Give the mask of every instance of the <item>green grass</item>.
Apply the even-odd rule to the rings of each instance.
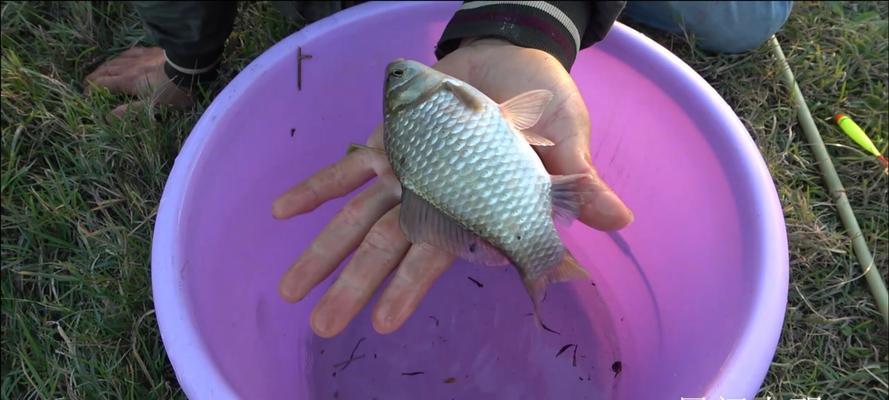
[[[105,93],[82,97],[82,78],[103,60],[147,38],[136,15],[125,4],[4,2],[2,6],[2,316],[2,377],[0,399],[108,398],[135,399],[182,397],[159,337],[151,301],[149,259],[153,222],[163,185],[182,142],[208,101],[188,112],[139,113],[122,121],[106,119],[108,112],[125,99]],[[767,47],[742,56],[710,56],[694,50],[684,38],[643,30],[695,67],[735,109],[757,143],[773,175],[786,216],[792,269],[789,303],[781,344],[760,395],[782,400],[809,396],[834,399],[885,399],[889,392],[889,348],[882,325],[846,236],[797,123],[787,90],[781,85]],[[778,35],[812,110],[883,276],[889,271],[889,180],[878,167],[828,120],[838,110],[852,115],[867,131],[881,150],[887,150],[889,59],[886,3],[797,3],[789,22]],[[254,57],[294,29],[267,3],[244,5],[227,50],[221,85]]]

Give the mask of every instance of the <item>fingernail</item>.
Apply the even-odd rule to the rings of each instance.
[[[393,307],[392,312],[387,320],[387,324],[390,330],[396,329],[399,322],[403,322],[407,319],[410,309],[410,302],[409,298],[405,298],[398,302],[397,307]]]
[[[311,325],[316,334],[323,337],[331,336],[330,334],[334,320],[331,313],[330,313],[325,310],[327,301],[327,296],[321,299],[314,309],[311,318]]]
[[[279,293],[287,302],[297,302],[302,300],[305,295],[299,281],[296,281],[291,277],[292,269],[286,272],[279,284]]]
[[[277,218],[282,218],[286,215],[284,214],[285,208],[283,204],[283,198],[280,198],[275,201],[274,202],[272,206],[272,215]]]
[[[390,305],[386,304],[381,307],[379,311],[381,327],[383,331],[388,332],[391,328],[394,318],[393,319],[392,309]]]
[[[273,215],[278,218],[284,218],[289,215],[288,211],[293,212],[295,207],[293,206],[299,203],[300,198],[299,194],[293,193],[286,193],[279,197],[274,201],[272,209]]]

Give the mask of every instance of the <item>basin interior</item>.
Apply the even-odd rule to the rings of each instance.
[[[309,214],[281,222],[271,218],[271,204],[277,195],[342,156],[351,142],[362,143],[382,118],[382,84],[386,62],[402,56],[433,64],[433,46],[454,10],[453,4],[407,5],[345,20],[343,26],[302,37],[289,38],[249,67],[263,71],[248,85],[223,93],[233,105],[202,126],[213,130],[189,177],[184,206],[180,212],[182,276],[189,294],[188,306],[204,345],[231,388],[245,398],[378,398],[626,399],[702,395],[730,356],[749,319],[759,271],[759,243],[752,230],[756,218],[747,178],[723,131],[725,115],[714,114],[705,97],[672,78],[677,72],[639,45],[626,28],[616,27],[605,41],[580,53],[572,73],[587,103],[592,120],[591,153],[601,175],[635,212],[635,223],[618,233],[600,233],[577,223],[561,231],[566,244],[591,274],[592,281],[552,286],[541,309],[548,326],[560,334],[535,329],[529,299],[512,267],[484,267],[458,262],[434,286],[412,318],[396,333],[383,336],[373,332],[366,308],[343,334],[329,340],[316,337],[308,327],[309,312],[336,273],[299,304],[285,304],[276,293],[278,279],[350,196],[329,203]],[[296,46],[314,57],[302,63],[302,90],[296,86]],[[344,366],[358,343],[354,361]]]

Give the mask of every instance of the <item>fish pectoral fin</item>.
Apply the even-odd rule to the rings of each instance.
[[[535,134],[526,130],[520,132],[523,137],[530,145],[535,146],[554,146],[554,143],[550,140],[544,137]]]
[[[400,221],[401,227],[407,239],[414,244],[426,243],[432,246],[473,263],[492,266],[499,266],[509,264],[509,260],[499,250],[477,235],[468,230],[452,218],[443,213],[410,189],[403,187],[400,214]]]
[[[557,175],[551,176],[551,191],[553,214],[557,220],[564,223],[568,223],[576,219],[583,204],[596,187],[592,177],[588,174],[575,174],[573,175]]]
[[[553,94],[548,90],[541,89],[525,92],[514,97],[501,104],[500,108],[505,118],[510,121],[517,130],[523,131],[536,125],[542,115],[545,108],[553,98]]]
[[[383,154],[385,153],[383,149],[381,149],[364,145],[354,143],[350,143],[349,147],[347,149],[347,154],[350,154],[356,151],[363,150],[371,151]]]
[[[384,149],[353,143],[351,143],[347,150],[347,156],[359,151],[366,152],[365,154],[370,155],[364,161],[371,167],[379,180],[388,188],[399,188],[400,184],[392,169],[386,153]]]
[[[480,111],[483,109],[483,105],[480,99],[472,94],[465,85],[459,82],[451,80],[443,80],[442,85],[449,90],[466,106],[474,111]]]

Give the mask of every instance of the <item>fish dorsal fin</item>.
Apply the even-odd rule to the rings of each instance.
[[[523,135],[529,144],[539,146],[552,146],[553,142],[548,139],[526,130],[537,124],[545,108],[553,98],[553,94],[549,90],[541,89],[522,93],[508,100],[500,105],[501,111],[506,119],[511,123],[513,127]]]
[[[551,193],[553,213],[558,221],[564,223],[569,223],[575,219],[579,214],[581,207],[590,193],[594,190],[595,184],[592,177],[588,174],[576,174],[572,175],[557,175],[551,176]]]
[[[437,209],[408,188],[402,188],[402,200],[400,214],[400,222],[402,230],[409,241],[415,244],[426,243],[451,254],[476,264],[496,266],[509,264],[509,260],[501,252],[477,235],[464,228],[453,219]]]

